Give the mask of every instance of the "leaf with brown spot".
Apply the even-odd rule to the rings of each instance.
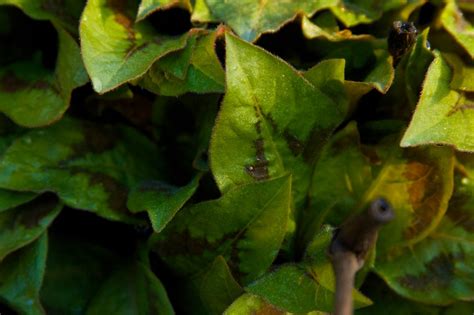
[[[258,47],[248,43],[228,33],[226,37],[226,93],[212,135],[210,149],[210,166],[220,190],[225,193],[236,186],[278,177],[288,173],[292,174],[293,197],[298,208],[304,203],[311,176],[312,165],[317,158],[324,143],[332,132],[344,118],[347,110],[343,103],[336,103],[327,95],[321,91],[326,81],[314,79],[314,83],[283,61]],[[325,74],[324,66],[312,71],[311,78]]]
[[[0,212],[0,261],[10,253],[36,240],[49,226],[57,216],[62,209],[63,205],[54,194],[46,193],[29,202],[14,208]]]
[[[446,213],[438,227],[424,239],[413,246],[397,250],[390,255],[382,258],[376,266],[376,271],[388,284],[394,290],[401,295],[425,303],[444,305],[449,304],[457,300],[472,300],[474,296],[474,263],[474,227],[472,219],[474,215],[474,163],[470,154],[460,154],[458,158],[459,162],[455,178],[455,188]]]
[[[169,36],[156,33],[147,19],[136,24],[135,19],[137,8],[134,1],[116,0],[92,0],[87,3],[81,19],[80,27],[81,47],[84,63],[95,90],[101,94],[111,90],[125,83],[140,77],[151,67],[153,63],[170,52],[179,50],[185,47],[188,38],[187,34],[179,36]]]
[[[204,202],[182,209],[160,234],[155,235],[151,242],[152,247],[169,267],[181,275],[193,275],[209,265],[217,256],[222,255],[226,260],[237,279],[242,283],[248,283],[264,273],[274,260],[279,250],[286,232],[286,228],[290,207],[290,200],[291,180],[290,176],[284,176],[276,179],[240,186],[226,192],[220,199]]]
[[[472,219],[474,215],[473,183],[474,177],[473,169],[469,168],[467,174],[457,174],[454,194],[446,214],[437,228],[429,234],[426,238],[412,246],[399,250],[384,258],[379,260],[376,266],[377,273],[400,295],[425,303],[441,305],[446,305],[459,300],[474,300],[474,223]]]
[[[138,221],[127,209],[126,204],[129,189],[143,180],[152,179],[160,179],[160,158],[157,148],[145,137],[133,130],[122,126],[97,125],[93,123],[63,118],[59,123],[47,128],[31,131],[20,137],[8,148],[0,161],[0,187],[8,189],[33,192],[54,191],[70,207],[91,211],[111,220]]]
[[[397,145],[397,137],[390,136],[381,144],[365,148],[365,151],[373,151],[379,159],[371,160],[362,149],[355,124],[351,124],[334,136],[325,148],[322,155],[315,168],[310,197],[310,206],[305,213],[305,222],[302,232],[303,239],[307,240],[313,231],[317,230],[323,222],[338,226],[349,216],[360,211],[377,197],[384,197],[390,202],[395,212],[395,220],[381,230],[377,246],[377,255],[383,257],[396,248],[414,244],[426,237],[439,223],[447,208],[453,189],[453,173],[454,161],[452,149],[447,148],[431,147],[415,149],[400,149]]]

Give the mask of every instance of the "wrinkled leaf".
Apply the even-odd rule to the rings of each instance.
[[[442,56],[438,54],[430,66],[423,87],[422,93],[411,122],[400,144],[403,147],[407,147],[428,144],[448,144],[453,146],[462,151],[474,151],[474,139],[472,134],[474,98],[467,94],[451,89],[450,84],[453,76],[453,72]]]
[[[159,10],[165,10],[174,7],[179,7],[184,9],[191,10],[191,4],[189,0],[141,0],[137,16],[136,21],[140,21],[144,19],[149,15]]]
[[[140,263],[136,262],[128,262],[114,270],[110,277],[103,283],[96,296],[91,300],[87,310],[86,315],[101,315],[105,314],[128,315],[143,315],[154,314],[173,315],[174,311],[166,293],[165,289],[157,277],[146,267]]]
[[[412,247],[401,250],[382,260],[376,266],[377,273],[399,294],[421,302],[440,305],[445,305],[458,300],[474,300],[474,245],[473,197],[474,192],[472,167],[463,175],[457,176],[457,189],[451,201],[445,216],[438,227],[426,238]]]
[[[211,265],[209,269],[202,278],[200,289],[200,297],[210,314],[220,315],[231,303],[243,293],[243,290],[234,278],[223,256],[218,256]]]
[[[59,201],[57,197],[51,194],[45,194],[27,203],[0,213],[0,262],[10,253],[32,242],[42,235],[59,213],[63,206]]]
[[[39,292],[42,284],[46,261],[47,251],[47,236],[45,232],[38,240],[24,248],[12,254],[0,263],[0,298],[17,311],[22,314],[29,315],[44,315],[45,313],[39,299]]]
[[[168,266],[182,275],[189,275],[196,273],[209,264],[218,256],[223,255],[237,279],[244,283],[248,282],[263,274],[272,263],[279,250],[286,232],[286,228],[290,207],[290,194],[291,184],[289,175],[272,180],[240,186],[228,191],[220,199],[199,203],[193,206],[181,210],[165,229],[152,240],[153,247]]]
[[[116,262],[117,258],[108,251],[98,246],[91,244],[86,241],[77,240],[63,235],[53,236],[50,237],[47,262],[47,266],[44,278],[44,282],[41,288],[41,301],[48,314],[53,315],[69,314],[70,315],[84,315],[89,302],[94,296],[110,272],[110,265]]]
[[[218,0],[205,0],[209,8],[213,18],[224,22],[228,25],[243,39],[249,41],[255,41],[262,33],[269,32],[275,32],[284,24],[290,21],[299,13],[311,15],[318,11],[330,7],[338,2],[335,0],[323,0],[311,1],[301,0],[285,1],[281,0],[277,1],[262,1],[252,0],[225,2]]]
[[[464,18],[463,14],[459,9],[456,4],[455,0],[448,0],[446,5],[442,13],[440,18],[442,23],[445,28],[454,38],[467,52],[474,60],[474,27]]]
[[[211,138],[210,157],[210,165],[219,188],[224,192],[237,185],[259,181],[280,176],[290,171],[294,176],[293,180],[294,198],[297,204],[301,203],[307,191],[313,161],[329,135],[344,117],[344,109],[339,108],[332,100],[287,64],[264,51],[231,35],[227,35],[226,42],[227,91]]]
[[[145,182],[133,190],[131,192],[128,197],[127,206],[133,213],[146,210],[150,219],[154,231],[157,233],[161,232],[183,206],[192,196],[195,192],[198,186],[200,176],[196,176],[188,185],[179,188],[161,183],[162,182]]]
[[[182,49],[186,45],[187,35],[174,37],[156,33],[151,25],[146,20],[139,23],[134,22],[135,10],[133,1],[117,0],[119,1],[92,0],[87,3],[82,16],[80,25],[81,45],[82,54],[85,66],[90,76],[95,90],[101,94],[111,90],[122,84],[142,76],[156,60],[170,52]]]
[[[118,126],[105,126],[64,118],[58,123],[45,129],[32,131],[20,137],[8,148],[0,162],[0,187],[8,189],[37,192],[54,191],[69,206],[95,212],[99,215],[114,220],[136,221],[127,210],[126,205],[128,190],[140,181],[150,179],[159,179],[159,155],[152,143],[132,129]]]

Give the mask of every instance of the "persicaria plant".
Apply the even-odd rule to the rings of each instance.
[[[389,1],[311,0],[0,0],[0,313],[28,315],[269,314],[326,314],[334,310],[336,277],[328,249],[339,226],[375,205],[394,210],[393,220],[381,229],[375,246],[364,246],[363,266],[356,275],[352,297],[356,314],[473,314],[474,308],[474,251],[474,3],[469,0],[393,0]]]

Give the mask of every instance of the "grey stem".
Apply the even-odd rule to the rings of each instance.
[[[382,197],[374,200],[366,210],[343,223],[334,236],[329,249],[329,253],[331,257],[336,279],[336,289],[335,296],[334,315],[349,315],[353,314],[353,306],[352,291],[354,287],[355,274],[363,266],[365,258],[370,250],[375,244],[380,227],[389,222],[394,218],[394,212],[390,205]]]
[[[333,257],[333,263],[336,279],[336,289],[335,298],[334,315],[349,315],[353,314],[353,305],[352,292],[354,285],[355,275],[358,270],[360,265],[355,254],[349,251],[337,251]]]

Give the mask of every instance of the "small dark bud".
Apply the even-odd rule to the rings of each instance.
[[[394,211],[388,202],[383,198],[377,198],[371,202],[366,210],[355,216],[350,218],[341,225],[334,237],[333,242],[333,246],[337,245],[336,243],[355,254],[360,260],[363,260],[368,252],[375,244],[377,238],[378,230],[384,225],[394,219]]]
[[[394,64],[398,63],[402,56],[412,47],[415,42],[418,32],[416,28],[412,22],[394,21],[389,33],[388,40],[388,49],[394,60]]]

